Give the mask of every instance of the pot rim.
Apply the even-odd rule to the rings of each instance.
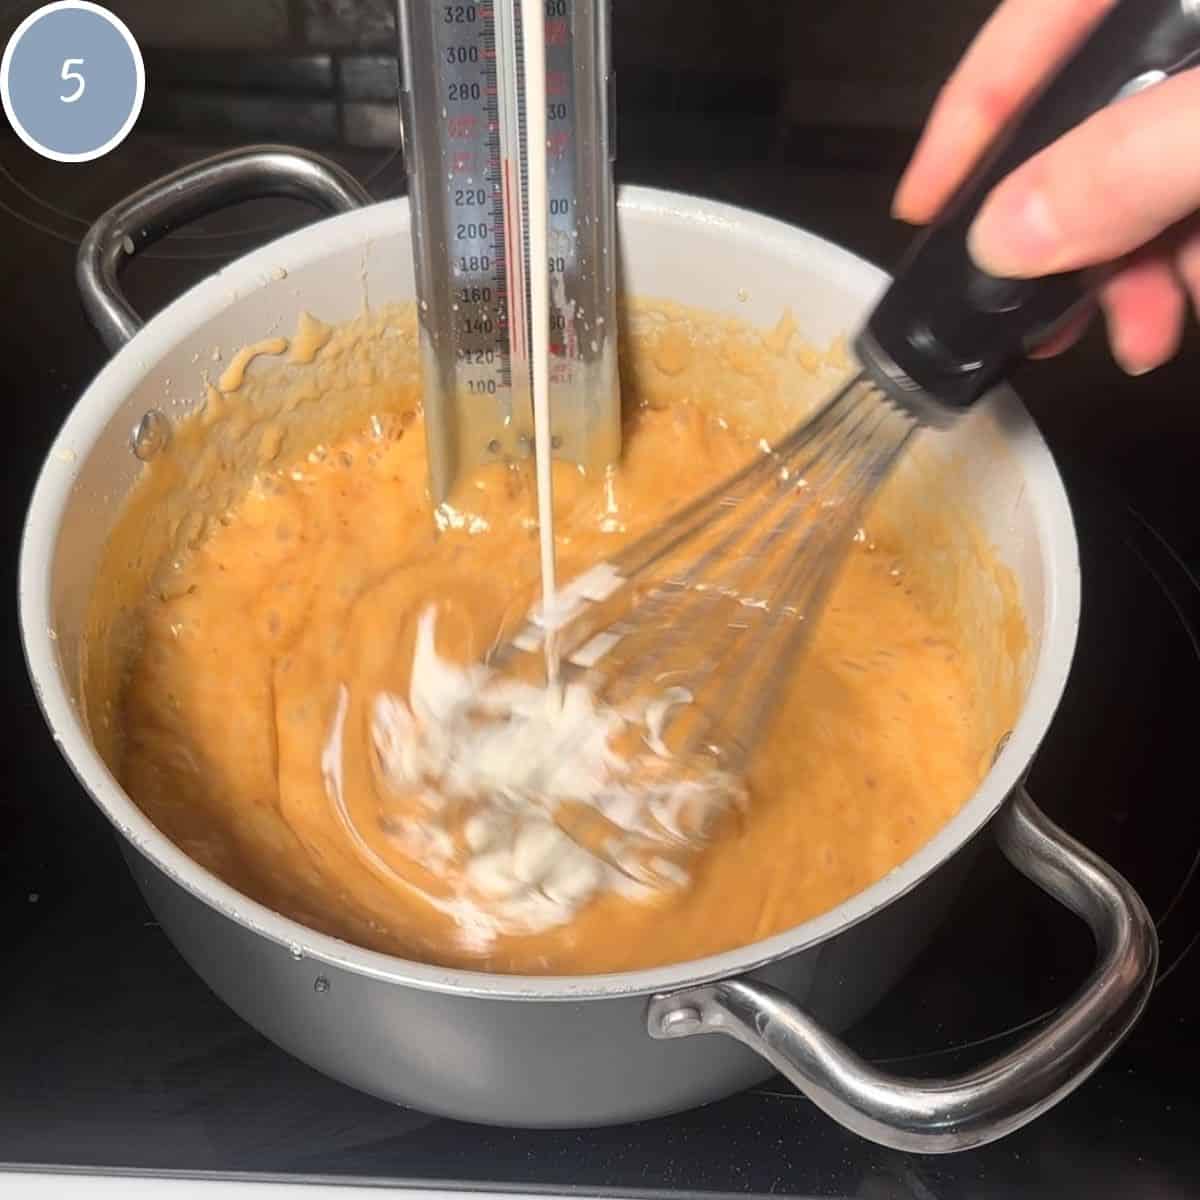
[[[52,631],[51,580],[58,534],[79,470],[120,404],[137,388],[143,376],[187,334],[243,295],[258,290],[276,265],[299,266],[409,232],[409,202],[400,198],[327,218],[247,254],[190,289],[155,316],[98,374],[71,411],[51,447],[36,484],[23,531],[18,582],[21,638],[34,691],[54,739],[79,781],[124,838],[179,886],[237,923],[279,945],[282,951],[364,976],[439,993],[530,1001],[568,1001],[667,992],[745,973],[812,946],[858,923],[912,889],[984,827],[1023,775],[1048,728],[1064,688],[1074,654],[1081,603],[1078,550],[1068,497],[1047,445],[1014,392],[1002,387],[990,402],[1008,433],[1012,452],[1036,486],[1029,491],[1047,562],[1043,640],[1021,712],[1008,740],[974,795],[924,846],[882,878],[836,907],[791,929],[743,947],[671,966],[595,976],[519,976],[438,967],[366,949],[315,931],[247,897],[198,864],[161,833],[124,792],[95,749],[65,683]],[[618,192],[619,213],[652,222],[693,224],[698,233],[716,227],[794,253],[798,246],[882,287],[888,276],[852,252],[801,228],[735,206],[659,189],[624,186]]]

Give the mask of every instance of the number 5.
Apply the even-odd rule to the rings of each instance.
[[[60,96],[61,102],[70,104],[78,101],[84,93],[86,86],[85,78],[77,72],[70,68],[84,65],[85,60],[80,58],[66,59],[62,66],[61,78],[65,82],[73,81],[78,85],[73,93]]]

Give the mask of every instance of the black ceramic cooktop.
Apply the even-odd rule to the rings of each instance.
[[[1033,794],[1052,816],[1124,872],[1145,896],[1162,934],[1162,972],[1146,1016],[1124,1046],[1086,1086],[1030,1127],[989,1148],[939,1159],[887,1152],[845,1134],[780,1081],[691,1114],[629,1128],[544,1134],[473,1128],[390,1107],[321,1077],[266,1042],[214,998],[175,953],[135,891],[107,827],[57,756],[31,697],[11,617],[3,629],[5,787],[0,798],[0,1164],[568,1189],[599,1193],[723,1193],[935,1200],[1088,1196],[1173,1199],[1200,1195],[1197,1003],[1200,999],[1199,807],[1195,801],[1196,696],[1200,693],[1200,593],[1185,564],[1199,565],[1200,530],[1195,499],[1178,491],[1200,465],[1199,445],[1112,425],[1128,387],[1108,369],[1095,341],[1068,361],[1028,372],[1024,387],[1062,462],[1075,506],[1083,552],[1084,612],[1079,652],[1068,692],[1030,781]],[[39,163],[14,142],[0,141],[0,240],[10,279],[0,316],[0,380],[6,416],[0,489],[8,595],[13,595],[18,531],[36,469],[59,422],[105,357],[76,304],[71,282],[74,248],[88,221],[113,199],[207,148],[139,135],[86,173]],[[989,845],[943,930],[894,992],[848,1038],[855,1048],[894,1070],[915,1075],[952,1072],[999,1052],[1061,1004],[1089,967],[1091,946],[1082,927],[1013,872]],[[887,263],[904,240],[884,219],[891,172],[763,165],[719,172],[645,165],[637,179],[717,195],[808,225]],[[298,206],[262,203],[205,222],[169,239],[132,267],[129,282],[134,302],[149,312],[228,258],[309,218]],[[393,155],[365,153],[345,160],[383,196],[402,180]],[[1200,371],[1194,350],[1183,364],[1142,382],[1139,401],[1149,409]]]

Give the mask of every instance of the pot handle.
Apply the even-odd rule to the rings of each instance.
[[[877,1070],[820,1027],[778,989],[748,980],[730,980],[652,999],[648,1019],[649,1033],[658,1040],[718,1033],[734,1038],[765,1058],[815,1104],[847,1128],[872,1141],[902,1151],[946,1154],[983,1145],[1019,1128],[1055,1104],[1095,1071],[1135,1024],[1153,987],[1158,955],[1157,933],[1142,900],[1122,876],[1050,821],[1021,788],[1010,798],[993,823],[1000,848],[1015,868],[1089,924],[1097,944],[1097,964],[1080,990],[1049,1024],[1002,1057],[965,1074],[943,1079],[903,1079]]]
[[[119,274],[126,260],[175,229],[207,213],[249,199],[278,196],[304,200],[332,212],[346,211],[372,203],[372,197],[356,179],[337,164],[306,150],[272,145],[261,145],[221,153],[182,168],[150,184],[114,205],[92,225],[81,244],[76,263],[76,281],[87,316],[110,351],[116,352],[141,329],[143,322],[120,291]]]

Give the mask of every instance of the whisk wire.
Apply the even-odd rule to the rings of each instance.
[[[615,568],[628,578],[671,553],[659,547],[683,544],[698,536],[701,529],[726,526],[724,534],[684,569],[659,581],[637,608],[637,624],[648,633],[649,646],[638,659],[637,677],[628,674],[611,683],[618,658],[610,656],[602,668],[592,667],[584,681],[612,705],[626,702],[642,681],[654,680],[659,669],[715,609],[737,599],[748,575],[760,565],[762,557],[804,507],[798,504],[790,505],[784,519],[766,531],[758,543],[729,564],[730,556],[749,531],[759,528],[767,515],[804,484],[803,475],[812,471],[829,447],[817,438],[819,417],[793,432],[764,458],[752,462],[734,478],[754,486],[731,491],[727,482],[708,492],[699,502],[709,515],[692,530],[689,521],[695,502],[677,519],[687,523],[690,531],[671,542],[658,529],[612,561]],[[718,585],[703,582],[714,564],[726,564]],[[837,408],[831,425],[835,429],[853,415],[850,409]],[[796,459],[805,449],[812,449],[802,466],[797,466]],[[757,506],[748,517],[740,510],[757,500]],[[623,657],[633,657],[627,646]],[[831,403],[822,413],[835,409]]]
[[[619,707],[639,697],[649,702],[671,688],[690,702],[673,706],[655,734],[675,755],[711,755],[724,769],[741,770],[769,719],[778,687],[806,640],[864,510],[918,425],[860,374],[849,381],[813,416],[770,449],[611,559],[601,573],[604,583],[572,598],[572,615],[555,633],[564,667],[573,667],[601,700]],[[535,619],[496,656],[502,667],[514,650],[537,650],[544,633]]]
[[[723,762],[731,769],[740,768],[767,724],[778,682],[789,673],[798,654],[813,633],[815,620],[836,578],[836,572],[851,543],[850,530],[857,524],[872,493],[872,480],[887,476],[916,427],[909,419],[897,425],[888,421],[895,414],[885,414],[866,435],[874,452],[861,455],[840,493],[847,498],[835,521],[814,521],[789,550],[790,558],[767,607],[768,615],[756,633],[753,645],[745,646],[737,664],[730,665],[712,709],[719,714],[737,713],[736,727],[730,727],[722,741]],[[687,754],[701,748],[689,743],[680,752]],[[777,633],[784,622],[789,623],[784,636]]]
[[[782,648],[799,645],[811,623],[805,620],[821,602],[821,578],[831,576],[841,556],[839,540],[848,545],[849,537],[838,533],[855,514],[848,510],[838,514],[838,521],[827,521],[823,510],[841,474],[846,475],[843,451],[857,439],[874,440],[887,418],[886,410],[860,399],[845,406],[850,418],[831,427],[832,436],[821,440],[819,452],[812,456],[804,478],[793,486],[797,493],[780,518],[760,536],[748,558],[761,567],[756,582],[766,593],[737,596],[744,619],[738,637],[727,639],[723,652],[702,668],[716,686],[716,693],[697,687],[692,707],[678,711],[677,721],[691,731],[678,740],[677,751],[685,756],[701,750],[718,751],[727,767],[740,767],[741,752],[753,740],[747,735],[757,730],[758,699],[773,694],[768,675],[778,671]],[[851,496],[862,479],[853,474],[841,482]],[[717,743],[701,744],[711,730],[726,730]],[[781,635],[780,625],[787,620],[792,626]],[[711,728],[703,729],[702,715]],[[770,643],[780,637],[779,647]]]

